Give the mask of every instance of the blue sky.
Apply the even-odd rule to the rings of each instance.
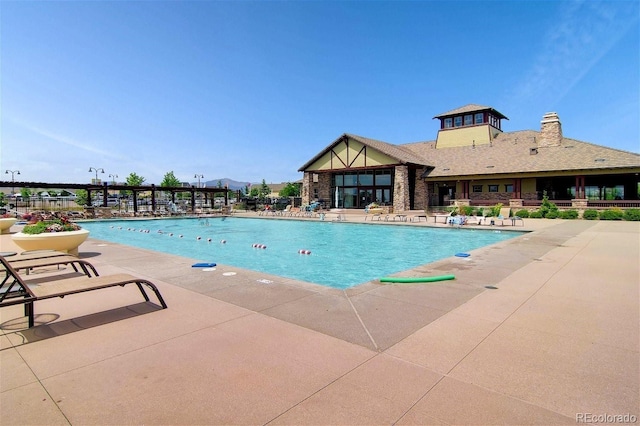
[[[181,180],[195,182],[194,174],[203,174],[205,179],[231,178],[239,181],[276,183],[301,179],[298,168],[345,132],[397,144],[436,139],[438,126],[433,116],[470,103],[494,107],[510,119],[503,121],[503,131],[539,130],[542,115],[553,110],[560,115],[564,136],[638,153],[640,133],[640,5],[635,1],[241,1],[162,2],[158,1],[59,1],[45,2],[1,1],[0,6],[0,107],[0,164],[4,180],[10,180],[4,170],[21,170],[20,181],[84,183],[95,177],[88,167],[100,168],[123,181],[132,171],[157,185],[170,170]]]

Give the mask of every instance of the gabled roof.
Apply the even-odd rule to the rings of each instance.
[[[402,145],[396,145],[381,141],[352,134],[344,133],[297,170],[300,171],[304,171],[327,152],[347,138],[360,142],[364,145],[372,148],[397,160],[402,164],[413,164],[425,166],[429,165],[428,161],[419,154],[409,149]]]
[[[508,118],[498,111],[491,107],[487,106],[483,106],[475,104],[469,104],[462,107],[440,114],[435,116],[434,119],[440,119],[444,118],[458,115],[466,113],[473,113],[477,112],[490,111],[494,115],[499,118],[503,118],[508,120]]]
[[[633,153],[575,140],[564,137],[560,146],[539,147],[535,141],[541,138],[539,131],[517,131],[499,134],[490,144],[441,149],[436,149],[435,141],[406,144],[403,147],[428,160],[430,166],[425,173],[424,177],[455,177],[477,175],[493,175],[497,174],[554,172],[571,170],[578,171],[631,168],[640,169],[640,154]]]

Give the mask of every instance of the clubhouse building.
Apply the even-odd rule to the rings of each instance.
[[[564,137],[559,116],[555,113],[547,113],[542,117],[540,131],[527,130],[503,132],[502,121],[508,117],[491,107],[472,104],[434,116],[441,122],[436,140],[404,144],[394,144],[346,133],[339,137],[300,168],[303,173],[302,203],[320,201],[330,208],[362,209],[373,201],[395,211],[416,210],[453,205],[492,206],[498,203],[515,208],[536,208],[546,193],[551,201],[564,208],[640,207],[640,154],[610,148]]]

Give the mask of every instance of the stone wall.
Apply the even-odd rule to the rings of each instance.
[[[413,210],[425,210],[428,206],[428,196],[429,196],[426,181],[420,177],[424,171],[424,169],[416,170],[415,185],[414,203]]]

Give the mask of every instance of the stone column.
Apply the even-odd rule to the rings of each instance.
[[[308,172],[304,172],[302,185],[301,200],[302,204],[307,206],[310,202],[312,191],[312,173]]]
[[[394,212],[409,210],[409,195],[408,172],[408,166],[402,165],[402,166],[395,166],[394,187],[393,202]]]
[[[522,208],[523,206],[523,200],[521,199],[509,199],[509,207],[514,208]]]

